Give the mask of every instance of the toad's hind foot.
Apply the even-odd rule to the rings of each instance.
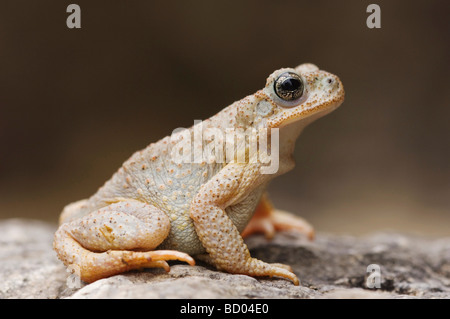
[[[169,272],[169,266],[166,261],[171,260],[177,260],[184,261],[191,265],[195,264],[194,259],[185,253],[171,250],[155,250],[168,235],[170,228],[170,223],[167,216],[155,207],[151,205],[132,200],[124,200],[94,211],[86,216],[62,224],[55,234],[53,246],[59,258],[65,265],[70,267],[84,282],[90,282],[130,270],[145,268],[163,268]]]
[[[59,258],[68,266],[85,282],[90,283],[102,278],[104,278],[131,270],[146,268],[163,268],[167,272],[171,269],[166,261],[171,260],[177,260],[186,262],[191,265],[195,265],[194,259],[187,254],[178,251],[168,250],[142,251],[116,250],[111,250],[104,252],[93,252],[84,248],[70,236],[64,233],[64,229],[60,229],[55,236],[59,237],[54,246]]]

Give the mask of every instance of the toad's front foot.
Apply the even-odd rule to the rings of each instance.
[[[307,236],[308,239],[313,240],[315,236],[314,228],[307,221],[300,217],[284,211],[272,208],[273,207],[265,194],[262,198],[251,220],[241,234],[244,238],[256,233],[263,233],[266,238],[270,239],[274,237],[276,231],[293,230],[298,232]]]
[[[256,169],[252,166],[247,166],[237,163],[232,163],[223,168],[215,177],[204,184],[192,201],[190,216],[192,219],[198,236],[206,250],[212,263],[219,269],[232,273],[241,274],[252,276],[280,276],[291,280],[295,285],[299,285],[299,281],[296,275],[284,265],[267,263],[252,257],[241,235],[231,219],[224,210],[229,204],[230,199],[239,195],[239,193],[245,193],[247,187],[255,181],[252,178],[245,180],[247,170]],[[225,186],[222,181],[227,181]]]
[[[206,209],[198,210],[193,209],[191,213],[197,232],[209,255],[209,259],[218,269],[226,271],[230,273],[241,274],[252,276],[267,276],[271,277],[276,276],[282,277],[291,280],[295,285],[299,285],[299,280],[290,267],[282,264],[270,264],[251,257],[248,249],[238,231],[232,222],[225,213],[224,211],[216,207],[211,206]]]

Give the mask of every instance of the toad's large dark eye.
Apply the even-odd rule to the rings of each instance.
[[[302,80],[299,75],[292,72],[286,72],[281,74],[274,83],[274,88],[276,95],[280,98],[285,101],[293,101],[299,98],[303,95],[304,86]]]

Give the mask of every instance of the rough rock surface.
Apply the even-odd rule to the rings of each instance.
[[[56,226],[32,220],[11,219],[0,221],[0,298],[225,298],[450,298],[450,238],[432,239],[389,233],[380,233],[361,238],[323,234],[319,234],[313,243],[293,233],[279,233],[271,242],[260,236],[254,236],[246,240],[253,256],[269,262],[281,262],[291,265],[301,281],[301,286],[293,286],[288,280],[264,278],[257,279],[241,275],[233,275],[216,271],[207,265],[200,263],[194,267],[179,263],[173,264],[169,273],[156,269],[133,272],[104,279],[88,285],[78,281],[77,277],[69,274],[56,257],[51,244]],[[374,263],[380,267],[381,287],[370,289],[366,286],[369,274],[366,267]]]

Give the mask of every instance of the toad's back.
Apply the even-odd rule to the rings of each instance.
[[[79,212],[70,214],[70,220],[83,217],[91,212],[124,199],[133,199],[153,205],[162,211],[170,218],[171,230],[169,235],[159,248],[168,249],[175,249],[192,255],[203,253],[204,249],[197,235],[192,221],[189,215],[192,200],[202,186],[224,167],[225,163],[183,163],[178,163],[173,160],[171,151],[176,139],[168,136],[157,142],[151,144],[144,149],[133,154],[112,177],[90,198],[77,208]],[[265,187],[263,186],[258,188],[237,204],[227,207],[226,212],[238,229],[242,231],[248,222],[260,199]],[[214,118],[205,122],[209,126],[214,125]],[[224,116],[221,111],[216,117]],[[193,127],[188,131],[192,133]]]

